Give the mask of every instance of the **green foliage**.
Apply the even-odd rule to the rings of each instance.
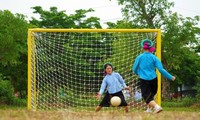
[[[200,103],[200,76],[199,78],[200,74],[200,70],[199,72],[200,69],[199,68],[197,72],[199,76],[196,76],[197,80],[196,81],[196,85],[193,87],[197,92],[196,98],[199,100]]]
[[[191,86],[197,85],[198,81],[198,77],[199,75],[198,71],[200,67],[200,65],[198,61],[200,61],[200,59],[198,55],[194,50],[192,46],[194,45],[198,45],[198,39],[196,36],[200,34],[200,29],[196,27],[195,26],[198,20],[197,18],[191,19],[193,18],[187,18],[185,19],[175,13],[171,14],[165,19],[164,20],[166,24],[164,28],[163,41],[162,46],[163,44],[162,51],[164,64],[167,69],[171,72],[177,76],[177,78],[176,82],[172,84],[175,88],[176,87],[182,84],[189,85],[193,85]]]
[[[27,30],[28,25],[26,21],[25,20],[24,15],[19,14],[13,15],[10,11],[4,10],[6,11],[2,11],[0,10],[0,49],[0,64],[6,65],[9,64],[19,64],[20,62],[19,60],[21,56],[21,54],[25,54],[27,51],[26,44]]]
[[[10,81],[6,80],[5,81],[2,77],[2,75],[0,75],[0,104],[11,104],[14,98],[13,93],[14,91],[13,86],[12,86]]]
[[[176,76],[177,80],[173,83],[171,85],[172,90],[175,91],[177,90],[177,87],[183,84],[188,85],[192,85],[196,86],[195,89],[199,89],[200,80],[198,79],[199,73],[199,66],[200,68],[199,59],[199,43],[200,45],[199,39],[200,31],[199,27],[196,27],[199,21],[199,16],[195,16],[194,18],[188,17],[185,18],[177,13],[174,13],[169,9],[174,6],[174,2],[170,2],[161,0],[154,1],[156,0],[118,0],[118,3],[123,6],[122,11],[124,17],[123,22],[118,20],[117,24],[112,23],[108,23],[110,28],[116,28],[122,26],[126,28],[157,28],[162,30],[162,61],[164,66],[167,71]],[[164,91],[162,93],[168,93],[170,92]],[[165,84],[163,84],[163,87],[168,86]],[[162,90],[167,90],[166,88]],[[164,97],[168,95],[163,95]],[[200,92],[197,93],[200,94]]]
[[[120,28],[123,29],[125,28],[128,29],[138,28],[136,29],[143,28],[139,26],[134,23],[124,20],[119,20],[121,21],[117,21],[117,23],[108,22],[106,23],[108,26],[108,28],[115,29],[113,28],[120,29]]]
[[[124,20],[133,24],[139,28],[160,28],[163,23],[162,18],[164,18],[167,13],[169,12],[168,9],[175,4],[172,2],[165,1],[161,0],[140,0],[118,0],[119,5],[123,5],[122,11],[123,17],[124,15]]]
[[[187,107],[191,106],[197,102],[197,99],[196,98],[188,97],[183,97],[185,98],[178,99],[174,99],[170,101],[163,101],[162,104],[163,107]]]
[[[90,8],[91,9],[86,10],[80,9],[81,10],[77,10],[76,9],[75,14],[66,15],[65,11],[58,11],[57,7],[50,7],[50,11],[43,10],[42,7],[38,6],[33,7],[31,8],[35,10],[34,13],[36,13],[40,15],[40,20],[35,19],[37,18],[32,18],[32,20],[30,20],[30,23],[37,26],[37,27],[44,28],[102,28],[99,21],[100,19],[96,17],[92,17],[86,18],[86,14],[90,12],[93,12],[94,10]]]
[[[70,89],[68,86],[64,86],[59,88],[52,88],[52,86],[49,82],[47,85],[42,87],[41,89],[37,90],[38,91],[37,96],[38,94],[38,102],[43,104],[38,104],[37,107],[39,109],[48,109],[50,107],[52,108],[57,105],[60,105],[60,107],[74,107],[85,106],[90,107],[92,105],[97,105],[98,103],[98,102],[95,97],[91,94],[84,94],[77,90]],[[55,109],[58,109],[56,106]]]
[[[12,102],[11,106],[24,107],[28,106],[27,105],[27,99],[23,99],[14,97],[12,101]]]
[[[25,93],[27,89],[27,83],[26,85],[27,77],[27,38],[28,24],[26,20],[25,21],[25,16],[21,14],[12,14],[10,11],[6,10],[4,11],[0,11],[0,60],[0,73],[4,74],[2,75],[7,77],[5,78],[10,81],[14,88],[14,91],[18,91],[21,95],[21,97],[25,98],[27,96],[21,93]]]
[[[10,81],[8,80],[3,79],[3,77],[0,73],[0,105],[7,105],[18,106],[18,107],[22,106],[26,106],[27,104],[27,100],[25,99],[16,98],[13,94],[14,94],[14,89]]]
[[[125,79],[127,83],[133,81],[132,75],[132,77],[128,77],[132,71],[131,71],[134,58],[134,57],[136,53],[137,49],[135,49],[137,45],[135,40],[131,39],[128,38],[128,37],[132,36],[130,37],[136,38],[136,33],[135,36],[128,33],[124,33],[124,35],[117,33],[118,34],[113,34],[113,36],[115,39],[112,43],[112,56],[106,58],[105,61],[110,61],[114,66],[114,70],[118,72],[123,76],[128,76]],[[119,68],[125,68],[123,69],[117,69]],[[126,58],[127,59],[122,59],[122,58]],[[126,38],[125,36],[127,36],[127,38]],[[128,79],[129,78],[131,79]]]

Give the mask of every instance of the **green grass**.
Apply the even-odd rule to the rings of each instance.
[[[25,106],[19,106],[21,107],[17,106],[5,105],[0,105],[0,110],[13,110],[24,109],[24,110],[28,108]]]

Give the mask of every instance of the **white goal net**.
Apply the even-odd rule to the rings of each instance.
[[[157,47],[158,34],[159,30],[151,30],[113,29],[79,29],[81,30],[75,29],[32,29],[29,30],[28,43],[28,109],[35,110],[59,110],[82,111],[94,111],[99,102],[95,96],[99,90],[104,76],[103,73],[103,63],[109,62],[113,64],[115,71],[121,74],[124,79],[126,84],[131,87],[131,91],[128,94],[125,90],[124,93],[125,97],[130,107],[130,111],[138,110],[142,110],[146,108],[145,102],[141,99],[141,95],[139,81],[135,75],[133,74],[132,67],[134,60],[142,51],[140,44],[143,39],[150,39],[155,43],[155,47]],[[119,110],[116,108],[111,107],[107,108],[104,108],[100,111],[113,110]]]

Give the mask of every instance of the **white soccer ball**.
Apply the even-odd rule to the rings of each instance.
[[[116,106],[115,107],[120,105],[121,104],[121,100],[120,97],[116,96],[113,96],[110,101],[112,106]]]

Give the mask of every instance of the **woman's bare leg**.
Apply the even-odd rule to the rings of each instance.
[[[128,113],[129,111],[129,107],[127,106],[125,106],[125,112]]]
[[[100,109],[103,107],[101,106],[97,106],[95,111],[97,112],[101,110]]]

